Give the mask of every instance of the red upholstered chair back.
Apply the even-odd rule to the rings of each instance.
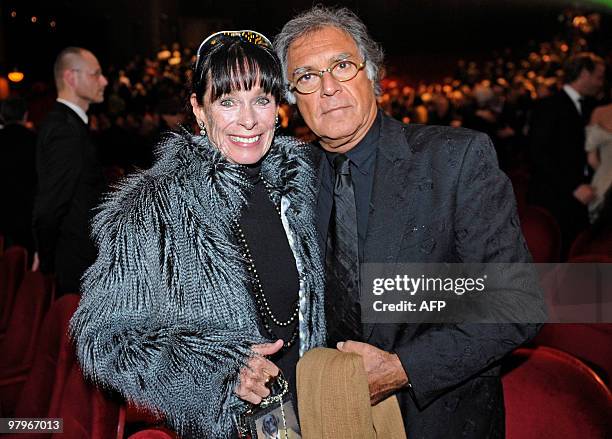
[[[612,394],[594,372],[582,362],[568,354],[549,348],[540,347],[536,349],[521,348],[515,351],[506,363],[506,371],[502,377],[506,412],[506,439],[604,439],[610,437],[612,413]]]
[[[587,229],[578,235],[572,244],[569,252],[568,259],[572,259],[584,255],[600,255],[612,258],[612,229],[595,236],[591,230]]]
[[[70,294],[61,297],[54,302],[46,316],[42,326],[37,349],[33,360],[32,367],[22,391],[15,412],[16,417],[46,417],[51,407],[57,407],[60,403],[68,375],[76,359],[73,348],[68,335],[68,324],[78,305],[80,299],[78,295]]]
[[[156,429],[148,429],[137,432],[129,436],[128,439],[179,439],[179,437],[174,433],[166,429],[154,428]]]
[[[0,373],[8,368],[12,368],[29,365],[32,360],[40,327],[51,302],[52,294],[48,289],[48,284],[43,274],[39,272],[26,272],[17,292],[5,337],[0,345],[0,350],[3,354],[0,358]]]
[[[31,365],[34,354],[37,347],[37,341],[44,316],[51,302],[51,294],[47,289],[47,283],[43,275],[39,272],[27,272],[18,290],[7,330],[4,337],[0,343],[0,383],[0,404],[4,415],[12,414]]]
[[[44,320],[39,341],[39,347],[34,358],[32,369],[24,386],[15,413],[16,417],[64,418],[64,433],[56,434],[58,438],[106,439],[119,437],[117,432],[119,427],[123,436],[123,427],[120,423],[120,404],[107,397],[85,380],[78,365],[73,345],[68,334],[69,322],[79,303],[79,296],[74,294],[62,295],[53,305]],[[49,434],[32,435],[37,439],[56,437]]]
[[[43,323],[37,349],[28,378],[24,386],[14,416],[34,418],[46,417],[52,404],[58,405],[61,400],[67,378],[76,358],[68,332],[68,325],[72,316],[76,310],[79,303],[80,297],[75,294],[66,294],[54,302],[46,316]]]
[[[41,328],[36,351],[32,362],[32,366],[23,387],[14,413],[14,417],[32,417],[43,418],[48,417],[51,406],[58,406],[63,394],[68,373],[76,360],[68,334],[68,324],[79,303],[80,297],[72,294],[63,296],[53,303],[46,315]],[[32,439],[48,439],[52,434],[31,434]],[[22,439],[22,435],[14,435],[11,439]]]
[[[12,246],[4,252],[2,259],[0,259],[0,333],[4,333],[8,324],[17,290],[26,272],[27,260],[27,250],[19,246]]]
[[[526,206],[520,211],[520,215],[521,228],[529,249],[533,257],[534,262],[538,263],[553,262],[557,262],[560,256],[561,240],[561,236],[559,227],[553,216],[546,210],[540,207],[534,206]]]
[[[587,363],[608,385],[612,384],[612,324],[574,324],[548,323],[543,326],[538,334],[531,343],[536,346],[547,346],[563,351],[572,355]]]
[[[76,439],[111,439],[115,438],[122,439],[122,437],[118,437],[118,428],[123,432],[123,426],[119,426],[119,418],[121,401],[112,399],[96,388],[90,383],[85,381],[81,370],[77,363],[74,363],[67,378],[61,401],[57,407],[51,407],[48,417],[55,418],[62,418],[64,422],[64,434],[57,433],[50,437],[61,439],[68,437]]]

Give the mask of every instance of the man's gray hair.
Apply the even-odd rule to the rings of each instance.
[[[290,45],[299,38],[327,27],[334,27],[344,31],[353,38],[361,55],[366,61],[365,70],[368,78],[372,81],[376,95],[380,95],[381,88],[379,83],[384,54],[380,45],[371,38],[365,25],[357,15],[347,8],[326,7],[318,4],[311,9],[302,13],[286,23],[281,31],[274,39],[274,47],[280,59],[285,80],[288,84],[287,71],[287,53]],[[286,90],[286,97],[289,103],[296,103],[295,97],[291,90]]]

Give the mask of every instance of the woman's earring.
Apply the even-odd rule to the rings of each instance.
[[[278,114],[277,113],[275,120],[275,130],[278,131],[280,127],[280,123]]]
[[[200,120],[198,118],[197,123],[200,129],[200,135],[205,136],[206,136],[206,129],[204,123]]]

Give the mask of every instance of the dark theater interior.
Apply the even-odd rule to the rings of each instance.
[[[381,64],[371,59],[347,23],[314,25],[282,48],[285,24],[318,3],[313,1],[107,0],[0,0],[0,438],[131,439],[249,438],[366,439],[506,438],[511,439],[612,439],[612,0],[541,0],[321,1],[318,8],[349,8],[385,54]],[[535,319],[533,309],[475,318],[462,292],[452,296],[465,313],[446,320],[365,320],[365,265],[413,263],[449,265],[503,263],[501,278],[513,283],[489,294],[529,288],[513,271],[533,275],[537,301],[519,304],[546,307],[546,317]],[[397,127],[405,141],[380,142],[361,168],[358,156],[373,138],[373,128],[346,149],[324,131],[325,103],[372,95],[372,128]],[[322,356],[316,367],[323,377],[317,385],[305,385],[309,349],[347,356],[342,340],[358,340],[356,372],[339,372]],[[355,254],[349,269],[336,267],[339,248],[340,184],[352,185],[350,233]],[[363,61],[344,55],[322,62],[295,41],[315,49],[330,28],[346,37]],[[399,366],[405,380],[375,399],[375,372],[367,348]],[[269,141],[256,161],[241,162],[216,138],[222,130],[246,152],[248,144]],[[338,320],[349,321],[352,304],[357,312],[357,336],[333,339]],[[233,114],[242,128],[252,119],[263,126],[255,137],[219,125]],[[266,372],[257,404],[241,392],[250,379],[259,380],[255,362]],[[387,153],[404,144],[409,161],[392,158],[388,176],[377,177]],[[216,71],[211,65],[230,43],[243,50]],[[288,152],[281,160],[265,162],[286,142],[308,158]],[[376,198],[382,192],[398,211],[386,219]],[[221,182],[234,170],[242,179],[233,195]],[[259,57],[265,52],[281,73],[271,80]],[[470,144],[463,153],[462,138],[487,139],[471,159]],[[291,308],[285,323],[273,313],[275,299]],[[235,302],[230,324],[214,306]],[[419,167],[432,148],[446,158]],[[429,393],[423,379],[453,383]],[[329,378],[336,373],[349,383],[343,394]],[[316,62],[291,70],[298,53]],[[265,176],[270,162],[280,167],[278,181]],[[287,382],[297,412],[288,416]],[[334,129],[360,115],[356,106]],[[230,333],[243,344],[229,346],[223,336]],[[271,209],[254,208],[259,193]],[[480,236],[464,235],[483,220]],[[466,416],[469,399],[483,403]],[[487,357],[476,369],[465,366],[478,357]],[[367,395],[357,409],[357,386]],[[292,211],[309,227],[296,228]],[[401,432],[389,433],[393,414]],[[336,276],[351,276],[351,282],[335,284]],[[340,172],[340,156],[353,168]],[[196,168],[200,185],[187,181]],[[326,426],[354,425],[345,432]],[[271,348],[277,338],[283,338],[283,348]],[[369,199],[360,200],[362,180]],[[313,172],[295,170],[302,161]],[[290,367],[278,358],[293,355]],[[444,200],[440,187],[453,187]],[[407,177],[393,177],[401,165]],[[227,89],[213,98],[218,83]],[[214,78],[223,69],[233,77]],[[209,85],[198,95],[198,81]],[[434,359],[412,359],[425,352]],[[495,417],[496,427],[481,427]]]

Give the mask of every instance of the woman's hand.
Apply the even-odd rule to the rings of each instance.
[[[245,367],[240,370],[239,383],[235,390],[236,395],[242,399],[253,404],[259,404],[262,400],[270,394],[270,390],[266,385],[270,380],[279,375],[279,369],[274,363],[263,357],[271,355],[279,351],[283,345],[283,341],[280,339],[273,343],[253,345],[252,349],[257,355],[250,360]]]

